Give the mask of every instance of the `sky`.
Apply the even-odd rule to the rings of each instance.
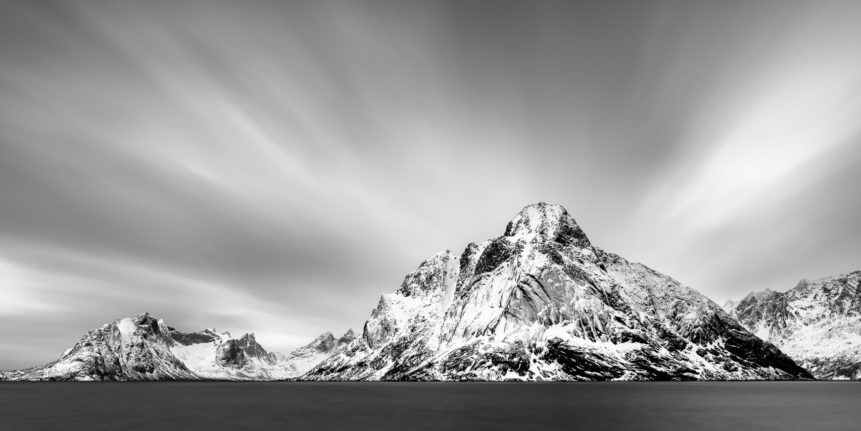
[[[466,245],[501,235],[507,222],[524,206],[541,200],[565,206],[597,246],[664,272],[721,303],[759,289],[787,290],[803,278],[818,278],[861,269],[861,48],[861,2],[678,1],[513,2],[495,1],[79,1],[0,2],[0,369],[26,367],[54,360],[92,327],[146,311],[185,332],[211,327],[237,335],[253,331],[266,349],[286,352],[325,331],[359,330],[382,294],[393,292],[420,261],[444,249],[460,253]]]

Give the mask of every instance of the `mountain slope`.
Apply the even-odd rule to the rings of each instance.
[[[729,304],[728,310],[740,323],[763,339],[772,342],[820,379],[861,379],[861,288],[861,270],[817,280],[801,280],[794,288],[784,292],[763,291],[751,293],[739,302]]]
[[[362,337],[353,341],[302,376],[311,380],[465,380],[752,379],[810,378],[809,374],[771,344],[765,343],[745,329],[718,306],[695,291],[662,274],[594,247],[574,219],[560,206],[541,203],[526,207],[510,221],[501,237],[468,246],[459,257],[447,251],[433,256],[407,277],[395,293],[384,295],[364,326]]]

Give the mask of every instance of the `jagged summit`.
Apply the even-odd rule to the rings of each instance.
[[[523,239],[529,242],[544,242],[551,241],[563,244],[571,244],[580,247],[590,247],[591,243],[581,228],[565,208],[560,205],[542,202],[524,207],[507,225],[504,236],[516,239]]]
[[[346,344],[351,342],[357,338],[357,337],[353,329],[348,329],[338,340],[339,345],[340,344]]]
[[[259,358],[269,359],[270,357],[269,353],[257,342],[254,333],[247,333],[240,338],[237,342],[237,345],[247,356]]]
[[[348,330],[345,334],[340,337],[335,337],[332,332],[326,331],[317,337],[308,344],[295,350],[295,351],[290,354],[297,354],[297,353],[308,356],[308,352],[318,352],[313,354],[332,352],[335,348],[352,341],[357,337],[352,330]]]
[[[762,290],[749,293],[741,301],[751,301],[749,300],[761,301],[766,300],[778,294],[774,291],[768,288]],[[799,282],[799,286],[808,281],[806,280],[802,280]]]
[[[454,278],[457,274],[457,257],[448,250],[438,253],[432,256],[421,263],[415,271],[407,275],[398,290],[399,293],[406,296],[421,295],[436,286],[444,284],[447,280],[454,281]]]
[[[328,341],[329,340],[334,340],[334,336],[332,332],[326,331],[320,335],[312,341],[312,344],[324,343]]]

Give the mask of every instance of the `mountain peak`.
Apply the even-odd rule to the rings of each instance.
[[[348,329],[338,340],[338,344],[347,344],[351,342],[357,338],[357,337],[353,329]]]
[[[568,245],[572,244],[581,247],[590,247],[591,243],[584,232],[565,208],[560,205],[540,202],[525,207],[508,223],[504,236],[519,239],[524,239],[531,242],[536,241],[540,242],[553,241]]]
[[[312,341],[312,342],[304,347],[315,349],[319,351],[327,352],[332,350],[337,344],[337,340],[331,332],[326,331]]]
[[[754,300],[758,302],[761,302],[765,300],[771,299],[773,296],[778,295],[778,292],[773,291],[769,288],[765,288],[765,289],[758,291],[751,292],[742,299],[742,302],[749,302],[750,300]]]
[[[739,301],[733,300],[732,301],[731,299],[726,301],[722,307],[726,312],[732,314],[733,311],[739,303]]]
[[[334,335],[329,331],[325,331],[314,340],[316,342],[322,341],[330,339],[334,339]]]

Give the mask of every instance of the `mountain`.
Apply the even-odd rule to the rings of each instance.
[[[183,333],[165,324],[163,320],[153,318],[146,312],[134,318],[124,318],[90,331],[56,361],[42,366],[21,370],[9,371],[0,377],[11,380],[109,380],[113,381],[140,380],[238,379],[265,380],[294,377],[291,364],[266,351],[255,339],[254,334],[247,334],[237,340],[232,338],[228,332],[219,333],[212,329],[190,333]]]
[[[340,347],[301,377],[308,380],[698,380],[811,378],[809,373],[771,344],[760,340],[709,299],[663,274],[593,246],[579,225],[562,206],[541,203],[525,207],[509,222],[502,236],[469,246],[458,256],[448,251],[434,255],[409,274],[396,292],[383,296],[364,326],[362,336]]]
[[[861,270],[816,280],[802,280],[793,288],[785,292],[766,290],[749,294],[739,302],[728,305],[728,310],[741,324],[761,338],[773,343],[820,379],[861,379],[861,287]]]
[[[331,332],[326,332],[322,334],[310,343],[291,352],[287,355],[280,358],[287,364],[293,376],[299,376],[305,373],[337,351],[338,349],[346,346],[355,340],[356,336],[352,330],[348,330],[344,335],[336,339]]]
[[[172,353],[195,374],[196,378],[232,380],[263,380],[282,379],[295,376],[289,364],[282,361],[276,353],[269,353],[257,342],[253,333],[244,335],[238,339],[233,339],[228,332],[218,333],[213,329],[192,333],[182,333],[170,327],[174,343],[171,348]]]
[[[43,366],[8,372],[6,378],[14,380],[170,380],[195,378],[195,374],[171,352],[171,347],[175,344],[170,334],[170,330],[162,320],[157,320],[144,313],[135,318],[124,318],[90,331],[82,337],[80,341],[65,351],[60,359]]]

